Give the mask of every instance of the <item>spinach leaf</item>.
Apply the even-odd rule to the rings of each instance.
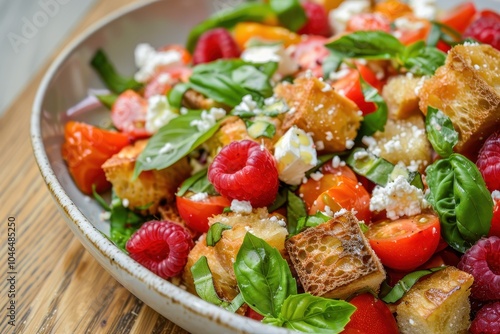
[[[150,138],[145,148],[138,157],[135,165],[134,174],[134,178],[138,176],[142,171],[156,169],[158,170],[169,167],[191,152],[213,135],[217,131],[220,126],[220,121],[211,127],[204,131],[200,131],[196,126],[192,125],[193,121],[201,120],[201,111],[190,111],[187,113],[179,116],[173,119]]]
[[[441,157],[445,158],[449,156],[453,153],[453,147],[458,143],[458,133],[454,128],[450,118],[441,111],[430,106],[429,105],[425,121],[425,126],[428,138],[434,149]]]
[[[236,258],[234,265],[234,270],[240,291],[246,303],[253,309],[261,315],[273,317],[278,317],[285,299],[289,296],[297,293],[297,289],[296,282],[292,275],[289,267],[286,261],[282,257],[278,250],[270,246],[263,240],[255,236],[250,233],[246,233],[244,240]]]
[[[451,247],[463,253],[478,240],[489,232],[493,211],[493,201],[481,175],[475,164],[460,154],[453,153],[446,159],[439,160],[427,168],[427,181],[430,191],[427,199],[439,216],[441,225],[442,236]]]
[[[120,76],[116,71],[115,67],[111,63],[103,50],[99,49],[93,57],[91,61],[91,65],[97,72],[106,85],[108,89],[114,93],[119,94],[129,89],[136,90],[136,91],[142,88],[142,84],[138,82],[133,78],[128,78]]]
[[[296,331],[312,333],[328,332],[329,333],[341,333],[356,309],[356,307],[346,301],[323,298],[304,293],[305,294],[293,295],[289,296],[284,302],[281,313],[279,317],[265,317],[262,322],[288,328]]]
[[[419,279],[425,276],[446,268],[444,265],[443,267],[439,267],[422,270],[416,271],[406,275],[393,286],[392,288],[384,282],[383,288],[387,291],[381,291],[382,300],[387,303],[395,303],[404,296]]]
[[[296,31],[300,29],[307,21],[307,17],[303,8],[298,0],[270,0],[270,5],[273,11],[276,15],[280,23],[285,27],[292,31]]]
[[[222,233],[223,231],[231,229],[232,227],[228,225],[223,224],[219,222],[215,222],[217,223],[212,224],[207,232],[206,241],[207,246],[215,246],[215,245],[222,237]]]
[[[221,307],[231,312],[235,312],[243,305],[244,301],[241,293],[234,298],[232,302],[228,302],[221,299],[218,296],[213,283],[213,277],[209,267],[207,259],[205,256],[201,256],[195,264],[190,269],[193,276],[196,291],[199,296],[204,300],[211,303]]]
[[[307,213],[304,201],[298,196],[294,193],[288,189],[287,196],[287,227],[290,235],[294,235],[300,232],[299,227],[300,227],[298,223],[300,218],[307,216]]]
[[[378,31],[357,31],[342,37],[326,45],[327,48],[334,52],[338,56],[345,58],[385,59],[391,59],[396,58],[404,51],[405,47],[399,40],[390,34]]]
[[[232,8],[218,12],[192,29],[188,37],[186,48],[192,53],[198,40],[201,35],[208,30],[219,27],[230,28],[240,22],[261,22],[270,17],[275,16],[272,10],[267,4],[258,2],[251,2],[242,4],[236,8]]]
[[[387,123],[388,113],[388,108],[386,103],[376,89],[368,84],[361,76],[359,76],[361,83],[364,97],[366,101],[375,103],[377,109],[373,112],[367,115],[365,115],[358,134],[358,138],[362,138],[364,136],[370,136],[378,131],[384,131],[385,125]]]

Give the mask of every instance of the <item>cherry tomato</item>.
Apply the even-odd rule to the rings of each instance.
[[[388,18],[384,15],[379,13],[360,13],[362,14],[357,14],[351,17],[348,22],[346,27],[346,31],[350,32],[361,31],[379,31],[390,32],[390,22]]]
[[[229,207],[231,203],[229,200],[221,196],[209,196],[205,199],[197,201],[190,199],[193,193],[189,193],[186,195],[176,197],[176,203],[179,214],[189,228],[200,233],[204,233],[208,231],[208,219],[214,215],[221,214],[225,207]]]
[[[148,104],[147,100],[134,91],[132,90],[126,90],[125,92],[121,93],[113,105],[112,108],[111,118],[116,128],[136,139],[149,137],[151,134],[147,131],[145,127]]]
[[[472,20],[477,11],[474,3],[469,1],[461,4],[446,12],[443,16],[439,21],[444,24],[452,28],[461,33],[463,33]]]
[[[249,307],[248,307],[246,311],[245,316],[255,320],[260,321],[265,317],[261,315]]]
[[[489,230],[488,236],[496,236],[500,237],[500,199],[495,200],[495,201],[493,213],[493,217],[491,223],[490,232]]]
[[[428,20],[417,18],[411,15],[405,16],[405,18],[410,22],[413,27],[409,29],[402,28],[395,30],[394,35],[405,45],[409,45],[414,43],[418,41],[424,41],[426,40],[431,28],[431,24]]]
[[[375,7],[375,12],[385,15],[390,21],[393,21],[401,16],[411,14],[413,11],[411,7],[406,3],[402,1],[398,0],[386,0],[377,3]]]
[[[347,210],[352,210],[356,211],[355,216],[360,220],[364,220],[367,224],[371,219],[371,213],[369,209],[370,196],[361,184],[343,175],[328,174],[334,176],[333,180],[333,185],[327,190],[322,193],[318,196],[309,210],[310,215],[314,214],[318,211],[324,211],[327,205],[332,211],[337,211],[343,208]]]
[[[414,269],[423,264],[433,255],[439,243],[440,237],[440,225],[438,217],[430,214],[420,214],[415,216],[407,218],[403,218],[393,221],[389,220],[385,220],[372,224],[365,235],[369,240],[371,246],[384,265],[390,268],[403,271]]]
[[[310,178],[304,183],[300,185],[299,191],[299,195],[304,201],[308,210],[313,206],[314,202],[321,194],[329,189],[334,186],[338,184],[338,176],[343,175],[347,177],[352,179],[357,182],[356,176],[350,168],[346,166],[335,168],[329,163],[327,163],[320,169],[324,175],[321,179],[317,180]]]
[[[364,293],[353,298],[348,302],[356,307],[356,311],[351,316],[350,320],[345,327],[342,333],[349,334],[357,333],[362,334],[370,333],[371,334],[395,334],[399,333],[397,324],[390,310],[386,304],[369,293]]]
[[[315,76],[319,77],[323,76],[323,72],[322,65],[324,60],[329,54],[329,52],[325,45],[328,41],[326,37],[309,35],[296,45],[295,49],[292,54],[292,56],[295,61],[299,65],[301,70],[311,70]]]
[[[367,102],[364,97],[361,84],[359,78],[359,74],[367,82],[378,90],[380,91],[383,85],[381,81],[377,79],[375,74],[369,67],[359,64],[357,66],[357,70],[353,69],[348,74],[332,84],[333,88],[354,102],[360,109],[364,115],[368,114],[376,110],[376,105],[372,102]]]
[[[283,27],[270,26],[259,23],[247,22],[241,22],[236,25],[233,31],[234,38],[241,50],[246,48],[246,43],[252,38],[256,38],[268,41],[279,41],[283,42],[285,47],[287,47],[293,44],[298,44],[301,40],[301,36]]]
[[[101,167],[103,163],[113,155],[117,153],[124,147],[130,144],[129,137],[124,134],[116,132],[108,131],[87,124],[71,121],[65,125],[65,137],[62,149],[62,154],[63,158],[67,163],[71,174],[78,188],[84,193],[88,195],[92,194],[92,185],[94,184],[98,193],[106,190],[110,187],[110,183],[106,179],[105,174]]]

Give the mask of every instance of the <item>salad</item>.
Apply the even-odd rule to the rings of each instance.
[[[118,73],[103,49],[96,52],[91,63],[108,89],[93,96],[111,112],[109,129],[71,120],[66,124],[62,154],[80,191],[95,198],[103,208],[102,219],[110,223],[110,240],[150,271],[225,309],[269,324],[304,332],[355,333],[500,333],[500,102],[498,65],[500,61],[500,15],[491,10],[478,10],[472,2],[465,2],[444,13],[432,1],[298,0],[245,1],[217,13],[192,28],[186,43],[155,47],[142,43],[135,48],[136,73],[127,77]],[[111,193],[110,203],[102,194]]]

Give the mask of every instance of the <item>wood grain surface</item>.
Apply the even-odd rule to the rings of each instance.
[[[1,257],[0,333],[188,333],[151,309],[124,288],[98,264],[73,235],[60,214],[39,172],[32,153],[29,129],[30,114],[35,94],[43,74],[49,66],[50,60],[39,73],[34,73],[30,83],[0,120],[0,201],[1,205],[0,240]],[[132,0],[107,0],[97,2],[59,49],[54,51],[51,62],[62,48],[94,22],[120,7],[136,1]],[[9,217],[14,217],[16,230],[15,265],[12,269],[8,267],[8,231]],[[15,300],[15,326],[8,325],[10,300]],[[10,276],[15,276],[15,297],[9,300]]]

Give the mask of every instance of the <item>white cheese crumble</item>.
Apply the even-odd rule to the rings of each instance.
[[[290,75],[296,72],[299,68],[298,64],[296,63],[284,47],[283,44],[276,44],[272,45],[263,45],[250,47],[244,50],[240,57],[244,60],[248,62],[262,64],[260,63],[265,63],[274,62],[278,63],[278,67],[276,73],[282,76]]]
[[[424,23],[421,21],[415,21],[411,20],[407,17],[399,17],[401,18],[397,18],[394,22],[395,27],[402,30],[406,30],[413,31],[418,30],[424,27]]]
[[[394,220],[404,216],[411,216],[421,213],[422,209],[428,207],[428,204],[424,197],[422,190],[410,184],[405,177],[400,175],[393,181],[388,183],[385,187],[377,186],[374,188],[370,202],[370,211],[381,211],[386,210],[387,216],[389,219]]]
[[[238,213],[251,213],[253,208],[252,207],[251,203],[248,201],[241,201],[234,199],[233,199],[230,207],[231,211]]]
[[[493,201],[495,201],[500,200],[500,191],[498,190],[494,190],[491,194]]]
[[[321,172],[318,171],[313,173],[310,176],[313,180],[318,181],[324,176]]]
[[[173,119],[179,115],[171,108],[165,95],[154,95],[148,99],[148,106],[147,110],[145,127],[148,132],[152,134],[156,133],[161,127],[167,124]]]
[[[285,221],[283,219],[279,219],[279,218],[275,216],[272,216],[268,219],[272,222],[275,222],[279,224],[280,226],[285,227],[287,226]]]
[[[341,2],[340,6],[334,9],[329,12],[329,22],[335,33],[337,34],[345,31],[348,21],[355,15],[369,11],[371,5],[369,0],[351,0]]]
[[[193,126],[197,127],[198,131],[202,132],[206,131],[215,125],[218,120],[222,118],[226,115],[226,111],[224,109],[218,108],[211,108],[208,112],[205,110],[203,110],[201,115],[201,119],[191,121],[190,125]]]
[[[139,69],[134,78],[139,82],[148,82],[159,68],[167,68],[173,66],[182,65],[182,56],[179,52],[174,50],[164,51],[158,51],[150,45],[146,43],[141,43],[136,46],[135,51],[135,61],[136,65]]]
[[[429,20],[433,20],[436,19],[437,11],[437,9],[436,0],[410,0],[408,5],[412,8],[413,12],[413,13],[416,17]]]
[[[277,162],[278,166],[279,179],[288,184],[292,185],[296,185],[300,184],[305,175],[305,172],[315,166],[317,162],[317,153],[314,147],[314,143],[312,137],[303,130],[295,126],[294,126],[285,133],[286,134],[276,142],[274,156]]]
[[[208,193],[204,192],[200,192],[202,193],[197,193],[191,196],[190,199],[191,200],[195,202],[199,202],[205,200],[206,198],[207,200],[209,196]]]
[[[123,207],[127,208],[128,207],[130,203],[128,199],[127,198],[123,198],[122,201],[122,203]]]

